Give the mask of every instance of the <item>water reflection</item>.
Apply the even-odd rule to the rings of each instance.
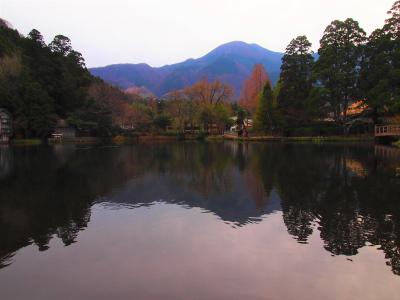
[[[220,220],[236,228],[260,222],[274,212],[281,212],[288,233],[301,244],[307,244],[313,233],[317,232],[323,242],[323,247],[333,255],[355,256],[361,248],[376,244],[385,254],[386,262],[394,274],[400,275],[400,200],[400,178],[398,172],[400,157],[396,151],[387,151],[367,145],[331,145],[327,146],[284,144],[192,143],[141,145],[122,147],[86,148],[72,146],[0,148],[0,269],[10,265],[16,252],[27,245],[35,244],[40,251],[48,250],[50,239],[58,236],[66,247],[78,240],[79,232],[85,229],[90,221],[93,203],[103,203],[110,207],[124,207],[134,209],[159,203],[175,204],[185,208],[200,208],[203,212],[212,213]]]

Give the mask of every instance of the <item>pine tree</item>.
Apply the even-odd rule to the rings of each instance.
[[[265,134],[271,133],[272,134],[276,131],[279,122],[279,118],[277,110],[274,104],[274,100],[273,93],[271,86],[269,82],[267,82],[264,87],[258,98],[258,102],[256,112],[255,111],[254,127],[256,131],[261,132]]]
[[[280,87],[277,101],[280,110],[287,123],[291,127],[302,120],[307,120],[307,115],[306,102],[312,88],[312,70],[314,63],[313,53],[310,51],[311,45],[306,36],[299,36],[291,41],[287,48],[282,60],[281,72],[279,81]]]
[[[367,44],[365,48],[365,56],[362,67],[361,78],[362,88],[368,104],[373,110],[373,114],[375,123],[381,122],[380,118],[384,115],[396,113],[400,112],[400,17],[400,1],[396,1],[391,9],[388,13],[389,17],[386,21],[383,28],[375,30],[370,36]]]
[[[349,105],[353,101],[358,100],[361,95],[359,81],[362,53],[362,48],[366,39],[366,35],[364,31],[354,19],[347,19],[344,21],[334,21],[326,28],[323,36],[320,42],[319,57],[314,69],[317,81],[317,85],[324,88],[328,95],[329,102],[328,103],[336,121],[343,124],[346,123],[347,117],[346,113]]]

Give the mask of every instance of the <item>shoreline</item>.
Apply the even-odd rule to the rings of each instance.
[[[327,136],[311,137],[313,136],[305,137],[283,137],[265,136],[243,137],[239,137],[232,135],[223,135],[223,136],[208,138],[214,140],[230,140],[244,142],[311,142],[315,143],[326,142],[375,142],[374,136]]]
[[[233,135],[228,135],[211,136],[188,135],[184,136],[176,135],[147,135],[132,137],[117,136],[105,139],[94,137],[88,137],[66,138],[59,140],[49,139],[47,143],[51,145],[64,144],[91,145],[104,144],[115,144],[117,145],[143,143],[162,142],[168,142],[196,140],[213,141],[227,141],[250,142],[310,142],[314,143],[331,142],[369,142],[374,143],[375,140],[373,136],[331,136],[309,137],[284,137],[264,136],[240,137]],[[3,143],[4,145],[25,146],[31,146],[42,145],[43,141],[36,139],[18,139],[14,140],[10,140],[9,143]],[[392,145],[400,148],[400,140]]]

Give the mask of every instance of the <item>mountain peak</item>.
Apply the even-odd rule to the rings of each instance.
[[[156,95],[161,96],[173,90],[180,89],[192,84],[202,78],[206,77],[210,80],[220,80],[233,86],[236,96],[240,95],[240,90],[244,81],[250,74],[255,64],[263,64],[266,70],[269,74],[273,83],[277,81],[280,71],[282,53],[274,52],[264,48],[256,44],[251,44],[241,41],[232,41],[219,46],[201,58],[195,59],[188,59],[183,62],[166,66],[159,68],[153,68],[144,64],[128,65],[115,65],[102,68],[96,68],[90,69],[93,75],[98,76],[125,89],[133,86],[140,87],[145,87]]]
[[[264,48],[254,43],[250,44],[242,41],[233,41],[221,45],[216,48],[201,58],[201,60],[213,60],[217,59],[221,57],[229,57],[242,62],[246,64],[252,63],[253,65],[259,63],[263,64],[267,71],[271,73],[276,71],[274,67],[278,64],[280,69],[281,59],[283,54],[278,52],[274,52]]]
[[[256,44],[249,44],[245,42],[241,41],[233,41],[221,45],[216,48],[207,54],[206,57],[211,55],[232,54],[241,54],[245,55],[250,52],[256,50],[256,51],[261,49],[267,51],[269,51]]]

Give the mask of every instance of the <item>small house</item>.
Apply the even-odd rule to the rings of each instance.
[[[248,130],[253,128],[253,120],[248,118],[245,118],[243,121],[243,125],[242,125],[238,125],[237,122],[237,117],[235,116],[230,118],[233,121],[234,125],[230,127],[230,131],[232,132],[236,132],[240,130],[242,126],[244,125],[246,128]]]
[[[9,141],[10,136],[11,138],[12,132],[12,120],[11,115],[7,110],[3,109],[0,108],[0,142],[4,143]]]
[[[347,133],[352,134],[365,134],[373,132],[373,120],[371,114],[371,110],[366,103],[365,100],[359,100],[349,105],[346,112],[347,118],[346,125],[345,123]]]
[[[75,138],[76,136],[76,129],[68,125],[66,121],[62,119],[60,119],[59,121],[58,119],[53,135],[53,137],[58,138]]]

